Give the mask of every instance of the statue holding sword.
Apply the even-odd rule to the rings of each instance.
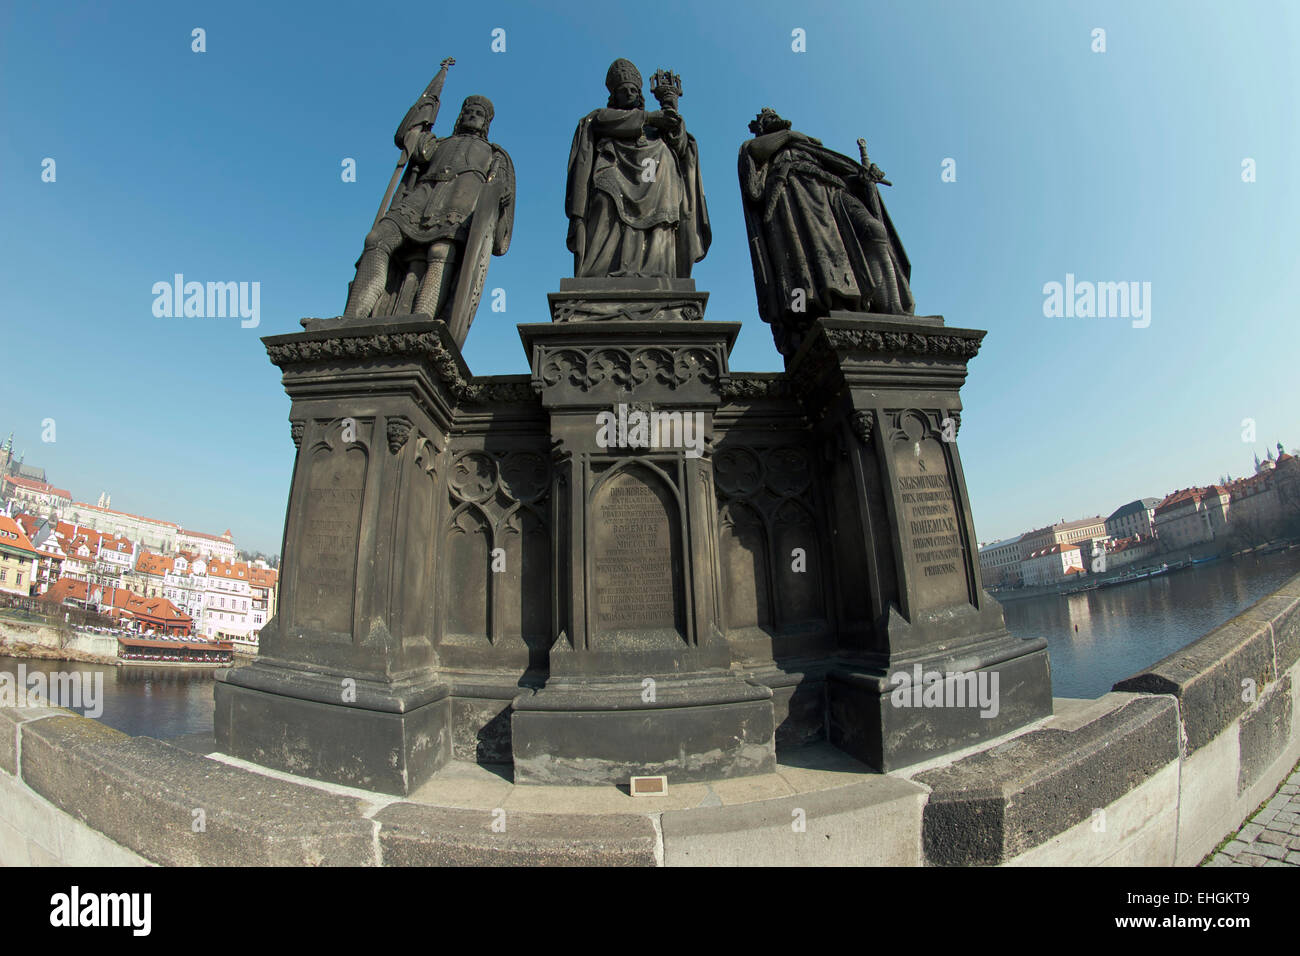
[[[791,129],[791,123],[770,109],[763,109],[749,126],[755,137],[742,144],[739,159],[739,176],[760,314],[771,325],[778,350],[788,358],[794,355],[812,319],[833,310],[913,315],[915,303],[910,288],[910,264],[876,187],[890,184],[880,169],[868,159],[864,140],[858,140],[860,162],[825,148],[821,141]]]

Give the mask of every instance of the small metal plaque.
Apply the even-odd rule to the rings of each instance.
[[[630,778],[630,793],[632,797],[662,796],[666,795],[668,787],[667,778],[664,774],[657,776],[635,776]]]

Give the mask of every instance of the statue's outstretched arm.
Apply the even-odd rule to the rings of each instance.
[[[595,111],[592,117],[592,131],[595,135],[613,138],[630,139],[638,139],[643,133],[647,115],[645,110],[622,110],[605,108]]]

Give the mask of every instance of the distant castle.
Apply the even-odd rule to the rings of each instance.
[[[0,477],[11,475],[41,482],[46,482],[45,468],[24,464],[23,460],[25,452],[15,457],[13,450],[14,436],[12,430],[4,444],[0,446]]]

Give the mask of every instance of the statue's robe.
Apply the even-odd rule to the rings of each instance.
[[[865,171],[859,163],[811,142],[791,140],[762,161],[754,157],[782,133],[775,133],[746,142],[740,149],[739,176],[761,318],[772,325],[778,351],[791,356],[811,318],[835,310],[912,314],[915,306],[910,289],[910,263],[874,184],[858,177]]]
[[[632,276],[689,277],[694,263],[704,258],[711,241],[711,230],[699,170],[698,146],[693,136],[681,129],[675,136],[645,125],[645,111],[606,108],[593,111],[580,121],[571,146],[566,194],[566,212],[570,220],[567,247],[574,253],[576,277]]]

